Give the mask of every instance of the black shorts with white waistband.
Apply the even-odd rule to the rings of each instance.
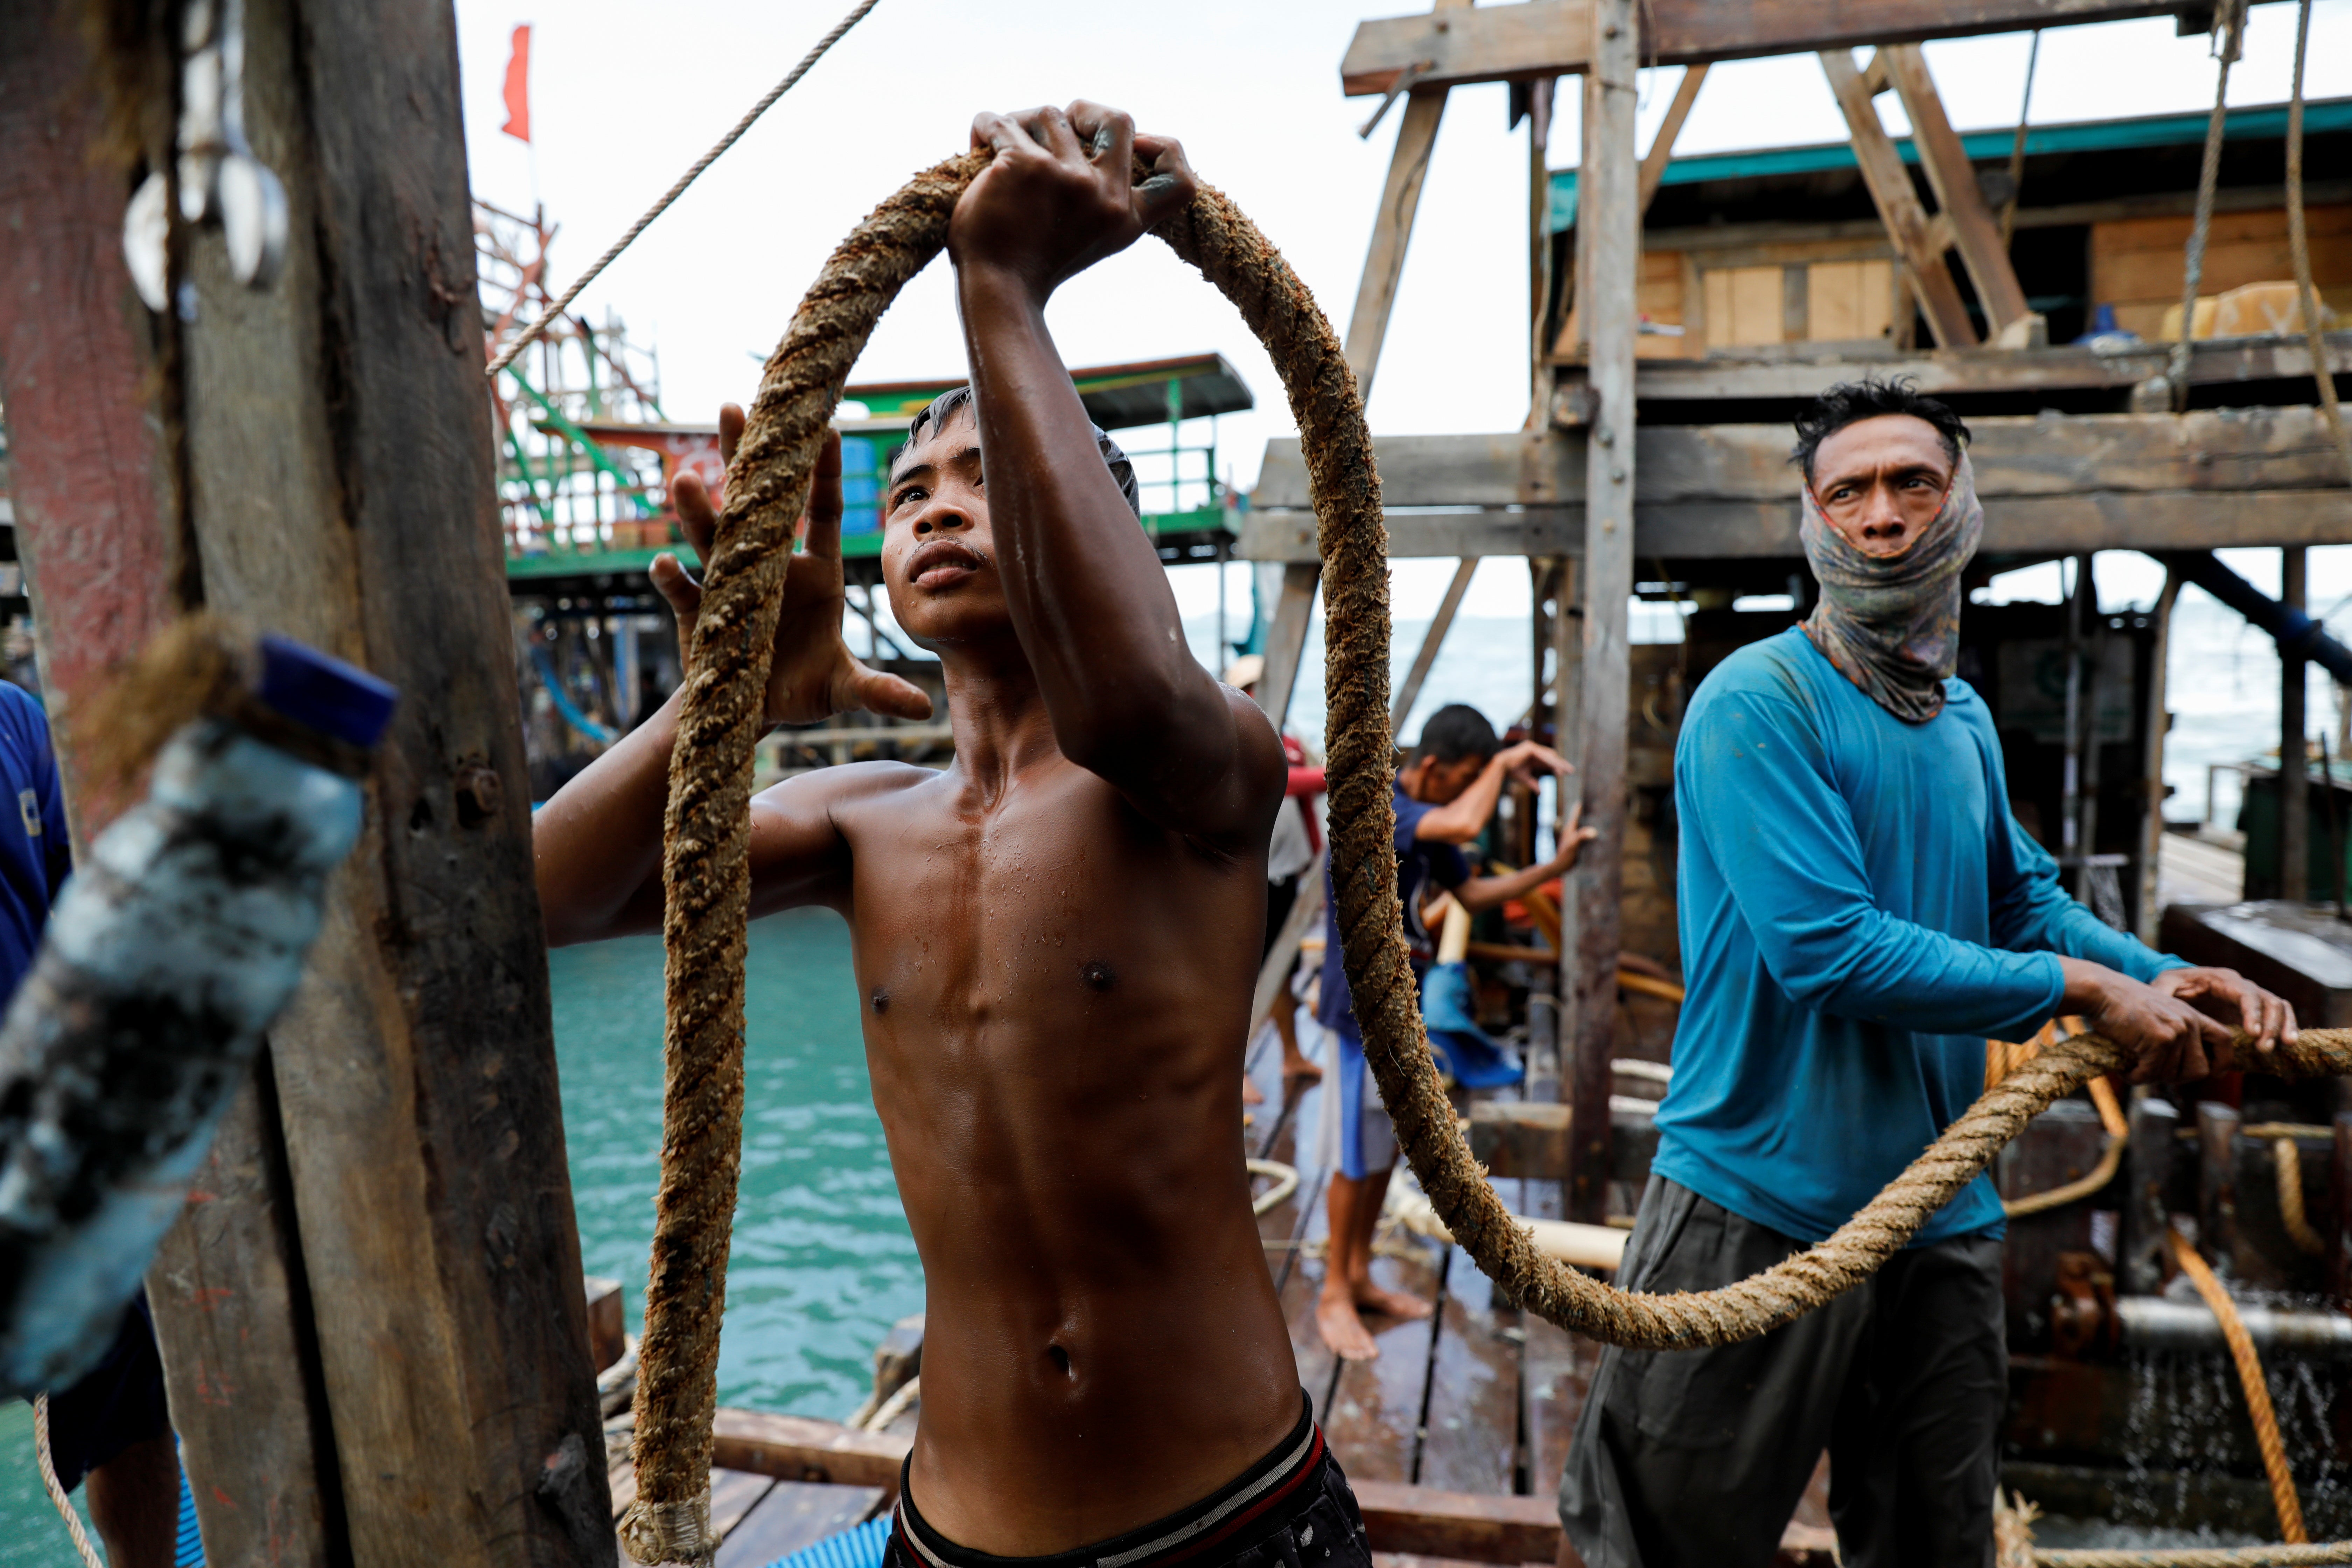
[[[922,1520],[908,1484],[910,1461],[903,1475],[884,1568],[1370,1568],[1362,1518],[1342,1471],[1330,1453],[1302,1393],[1303,1414],[1297,1426],[1274,1450],[1215,1493],[1152,1523],[1097,1543],[1043,1557],[1003,1557],[956,1546]]]

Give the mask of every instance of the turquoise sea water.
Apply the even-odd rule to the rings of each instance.
[[[870,1099],[845,924],[829,911],[805,910],[772,917],[751,925],[747,966],[747,1083],[743,1160],[719,1377],[722,1403],[839,1419],[854,1409],[870,1383],[871,1350],[894,1320],[922,1309],[922,1277]],[[555,1032],[574,1197],[587,1271],[623,1279],[633,1332],[641,1315],[660,1149],[662,947],[649,935],[552,952]]]

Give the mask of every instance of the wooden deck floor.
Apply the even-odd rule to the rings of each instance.
[[[1324,1344],[1312,1319],[1323,1267],[1312,1246],[1325,1237],[1323,1191],[1328,1173],[1321,1159],[1322,1089],[1312,1085],[1286,1107],[1276,1051],[1262,1042],[1250,1065],[1266,1103],[1251,1109],[1250,1152],[1297,1167],[1301,1179],[1295,1195],[1260,1218],[1290,1329],[1300,1375],[1335,1454],[1352,1482],[1397,1481],[1451,1491],[1553,1498],[1571,1438],[1600,1347],[1495,1299],[1490,1283],[1465,1251],[1406,1235],[1372,1264],[1376,1281],[1431,1301],[1433,1316],[1416,1323],[1368,1317],[1381,1355],[1370,1363],[1339,1363]],[[1507,1204],[1530,1217],[1561,1216],[1558,1183],[1507,1180],[1498,1184]],[[1796,1537],[1829,1529],[1825,1463],[1795,1512]]]

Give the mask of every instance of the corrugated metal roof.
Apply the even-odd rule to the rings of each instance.
[[[2194,113],[2056,124],[2028,128],[2026,156],[2201,142],[2206,132],[2208,114]],[[1673,159],[1661,178],[1664,185],[1856,168],[1850,142],[1823,144],[1738,152]],[[2227,141],[2284,138],[2288,107],[2279,104],[2231,110],[2224,127]],[[1550,174],[1550,231],[1559,233],[1574,226],[1578,171],[1566,168]],[[2307,102],[2305,121],[2306,135],[2352,129],[2352,98]],[[1972,162],[1999,162],[2008,158],[2015,133],[2013,128],[1964,133],[1962,142]],[[1906,163],[1919,161],[1910,137],[1894,142]]]

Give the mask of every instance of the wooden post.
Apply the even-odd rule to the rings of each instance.
[[[1265,667],[1257,688],[1256,699],[1279,732],[1286,723],[1319,584],[1319,562],[1287,563],[1283,570],[1282,584],[1265,644]]]
[[[2302,902],[2310,900],[2308,837],[2306,663],[2284,639],[2278,644],[2281,662],[2279,811],[2279,896],[2287,901]],[[2282,549],[2282,604],[2290,610],[2305,611],[2307,598],[2307,556],[2303,547]]]
[[[1556,79],[1546,78],[1528,84],[1529,155],[1528,163],[1530,331],[1529,336],[1530,403],[1523,428],[1542,429],[1549,420],[1551,378],[1547,327],[1553,290],[1552,246],[1550,225],[1550,183],[1547,151],[1556,93]]]
[[[217,231],[184,236],[188,308],[139,325],[160,335],[161,435],[207,606],[298,637],[386,676],[404,695],[369,787],[369,827],[337,881],[306,982],[271,1035],[268,1090],[215,1156],[226,1194],[201,1191],[193,1273],[158,1265],[160,1336],[211,1560],[409,1564],[611,1564],[614,1556],[554,1067],[493,471],[451,15],[445,0],[375,0],[360,14],[311,0],[247,0],[245,122],[258,156],[284,180],[292,222],[285,274],[263,293],[233,282]],[[286,1230],[247,1235],[215,1219],[224,1200],[262,1214],[282,1184],[300,1229],[276,1278],[263,1266]],[[52,301],[48,331],[69,342],[84,324]],[[116,181],[105,243],[117,246],[125,182]],[[153,416],[135,403],[99,411],[109,421]],[[99,327],[120,300],[90,300]]]
[[[1943,255],[1948,242],[1929,221],[1898,153],[1876,115],[1872,89],[1845,49],[1831,49],[1818,56],[1848,125],[1857,163],[1893,245],[1903,260],[1923,311],[1939,346],[1969,347],[1979,341]]]
[[[1912,122],[1914,141],[1943,215],[1948,219],[1953,240],[1988,317],[1990,333],[2004,347],[2029,347],[2020,336],[2031,314],[2002,238],[2000,221],[1984,200],[1964,147],[1950,124],[1918,44],[1901,44],[1881,48],[1878,56]]]
[[[1401,729],[1415,702],[1445,638],[1481,559],[1475,555],[1462,557],[1404,680],[1391,704],[1391,731]]]
[[[1343,349],[1363,401],[1367,405],[1447,92],[1442,88],[1410,90]],[[1274,636],[1269,638],[1258,700],[1279,731],[1286,716],[1304,647],[1308,615],[1319,583],[1319,562],[1286,567]],[[1466,6],[1472,0],[1437,0],[1437,10]],[[1297,608],[1295,639],[1287,619],[1297,599],[1304,597]]]
[[[162,378],[152,321],[133,292],[121,256],[121,224],[139,149],[109,136],[88,35],[70,0],[0,8],[0,144],[13,151],[0,164],[0,389],[12,424],[16,537],[34,603],[44,677],[78,854],[128,802],[88,788],[70,707],[189,605],[198,588],[179,507],[176,436],[150,404]],[[276,1110],[272,1055],[264,1049],[248,1089],[233,1102],[193,1184],[200,1198],[163,1243],[147,1279],[172,1415],[214,1563],[325,1563],[341,1538],[340,1492]]]
[[[2136,927],[2139,940],[2152,947],[2157,944],[2161,925],[2159,878],[2164,830],[2164,768],[2168,730],[2168,690],[2169,626],[2182,584],[2178,573],[2168,566],[2165,582],[2152,613],[2154,631],[2143,718],[2146,734],[2142,773],[2142,793]]]
[[[1572,1085],[1572,1156],[1568,1206],[1570,1218],[1595,1224],[1606,1218],[1610,1130],[1609,1102],[1624,811],[1629,688],[1628,610],[1633,563],[1635,295],[1640,257],[1639,155],[1634,139],[1638,54],[1635,0],[1593,0],[1592,66],[1587,77],[1583,166],[1580,178],[1580,227],[1588,231],[1588,271],[1578,279],[1589,345],[1589,377],[1597,405],[1588,449],[1578,765],[1587,822],[1600,836],[1586,847],[1573,879],[1574,918],[1564,930],[1562,992],[1562,1071]]]

